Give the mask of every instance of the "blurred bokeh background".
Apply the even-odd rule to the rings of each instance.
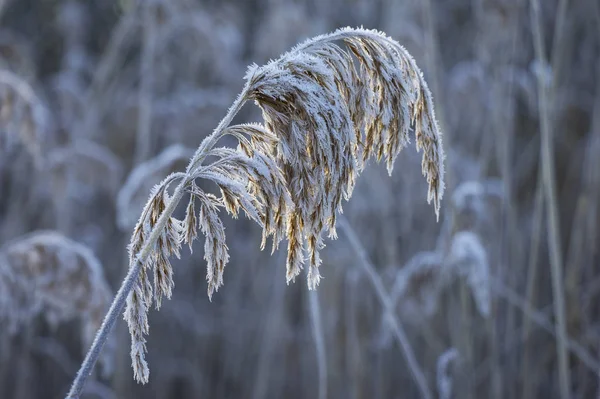
[[[97,257],[112,293],[117,290],[128,266],[126,244],[151,187],[171,171],[182,170],[194,149],[217,124],[242,87],[245,68],[252,63],[263,64],[304,39],[349,25],[382,30],[405,46],[422,69],[432,91],[446,149],[447,187],[439,223],[426,200],[426,183],[421,175],[420,156],[411,146],[401,153],[390,178],[383,165],[371,164],[360,178],[352,199],[344,207],[345,223],[323,253],[322,281],[317,292],[309,292],[304,279],[285,285],[285,251],[259,251],[260,228],[247,220],[224,217],[231,257],[222,289],[208,302],[202,244],[175,261],[175,287],[172,299],[150,313],[149,360],[150,384],[140,386],[133,381],[126,324],[119,320],[113,335],[113,373],[95,374],[84,398],[421,398],[414,374],[422,374],[432,398],[561,398],[560,381],[567,381],[570,398],[591,398],[600,395],[600,207],[600,3],[596,0],[539,0],[539,14],[528,0],[126,0],[5,0],[0,3],[0,245],[8,253],[11,242],[38,230],[52,230],[85,246]],[[76,309],[57,323],[40,311],[12,330],[0,316],[0,398],[63,398],[87,348]],[[259,121],[259,110],[249,103],[235,120]],[[544,174],[542,128],[554,144]],[[13,295],[8,278],[0,286],[0,297]]]

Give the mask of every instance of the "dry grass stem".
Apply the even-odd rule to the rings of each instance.
[[[136,164],[145,161],[149,156],[153,142],[152,129],[153,92],[155,55],[157,42],[156,38],[158,30],[156,20],[157,2],[151,1],[146,1],[141,5],[144,23],[142,28],[143,40],[143,44],[140,65],[140,86],[138,96],[138,122],[136,136],[136,144],[134,160]]]
[[[554,311],[557,322],[557,348],[559,375],[559,384],[562,399],[567,399],[571,397],[571,386],[569,368],[569,361],[567,353],[567,339],[565,305],[563,282],[563,262],[560,238],[560,230],[556,189],[554,153],[551,113],[554,104],[551,97],[554,92],[554,86],[538,72],[538,95],[541,132],[541,164],[548,222],[548,238],[550,250],[550,259],[553,293]],[[534,49],[538,63],[545,68],[548,64],[545,55],[539,0],[530,0],[534,42]],[[566,1],[561,1],[561,8],[566,7]],[[560,14],[558,18],[564,18]]]
[[[308,298],[311,321],[313,337],[315,344],[317,358],[318,372],[318,399],[327,399],[327,359],[325,341],[325,336],[321,319],[321,306],[319,302],[318,290],[310,290],[308,293]]]

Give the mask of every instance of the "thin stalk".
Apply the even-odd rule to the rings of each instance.
[[[538,266],[538,258],[542,231],[544,203],[541,174],[540,170],[536,191],[533,221],[533,228],[529,256],[525,297],[528,304],[535,306],[536,287]],[[529,377],[530,369],[530,362],[529,337],[531,333],[531,313],[524,313],[522,329],[523,333],[522,337],[524,345],[523,350],[522,373],[523,382],[522,397],[527,398],[531,397],[533,388],[533,377]]]
[[[428,70],[431,75],[430,79],[433,93],[439,98],[444,98],[440,81],[440,77],[441,63],[438,56],[440,54],[436,28],[434,23],[436,23],[433,8],[432,0],[423,0],[423,11],[427,32],[427,41],[428,41],[425,53],[425,62]],[[436,114],[442,131],[447,131],[445,121],[446,121],[445,108],[443,108],[443,101],[438,101]],[[443,143],[448,146],[448,141]]]
[[[78,399],[82,393],[87,379],[91,373],[105,343],[119,315],[123,310],[127,298],[137,281],[140,269],[154,249],[155,244],[162,233],[169,219],[182,198],[190,181],[190,173],[193,169],[188,166],[187,174],[182,177],[173,194],[140,251],[135,262],[131,266],[107,313],[90,349],[87,354],[68,394],[66,399]],[[247,91],[245,87],[242,92],[212,134],[202,141],[199,149],[191,160],[189,165],[200,164],[205,159],[207,151],[215,145],[218,139],[222,137],[224,131],[244,104]]]
[[[589,203],[593,204],[587,216],[587,227],[585,232],[586,240],[584,248],[585,254],[584,262],[593,269],[593,260],[597,251],[598,251],[596,238],[598,229],[597,224],[598,216],[600,191],[597,182],[600,181],[600,164],[597,158],[597,151],[593,151],[599,148],[600,140],[600,61],[596,66],[596,99],[594,103],[591,133],[591,145],[586,155],[587,161],[584,165],[588,171],[584,191],[588,197]],[[600,42],[600,5],[596,1],[594,11],[598,36]],[[600,384],[598,384],[597,398],[600,399]],[[597,377],[600,377],[600,367],[596,371]],[[588,269],[586,275],[594,273]]]
[[[186,179],[182,179],[176,189],[172,197],[157,222],[149,237],[137,258],[137,260],[130,268],[115,298],[112,303],[108,312],[104,319],[99,331],[78,372],[70,391],[67,396],[67,399],[78,399],[82,393],[87,379],[92,372],[94,366],[108,337],[118,317],[122,312],[127,298],[137,281],[142,263],[143,264],[154,249],[154,245],[162,233],[163,229],[185,192],[185,188],[188,182]]]
[[[445,95],[442,84],[440,82],[442,71],[441,53],[439,47],[438,33],[436,29],[436,22],[433,7],[432,0],[424,0],[422,9],[427,31],[427,44],[425,54],[425,64],[431,75],[430,79],[431,83],[432,95],[437,97],[436,106],[437,109],[436,114],[441,131],[447,132],[446,115],[444,104]],[[454,188],[456,184],[455,177],[452,168],[448,168],[445,173],[446,187],[450,189]],[[449,153],[450,140],[448,139],[443,141],[442,145],[445,153]]]
[[[501,253],[500,262],[502,270],[510,265],[522,264],[523,258],[523,248],[518,231],[518,217],[516,213],[517,209],[514,198],[513,183],[514,170],[512,160],[514,137],[514,128],[507,127],[502,115],[510,114],[510,119],[514,120],[515,107],[510,104],[514,97],[514,80],[512,75],[507,89],[501,88],[499,84],[494,85],[493,90],[501,100],[500,106],[494,107],[493,114],[495,137],[499,137],[500,145],[497,146],[501,165],[502,180],[504,192],[504,200],[502,204],[501,238]],[[517,320],[518,316],[516,310],[509,308],[506,315],[506,332],[503,338],[505,344],[519,339],[512,336],[517,334]],[[513,32],[511,39],[511,49],[505,63],[509,65],[514,62],[516,50],[517,37],[519,18],[515,18],[512,22]],[[499,370],[516,369],[518,357],[514,356],[506,360],[506,367],[498,368],[496,372],[502,372]],[[505,390],[501,389],[506,396],[516,397],[516,384],[506,384]],[[493,68],[494,76],[499,77],[499,69]],[[512,283],[516,283],[516,275],[513,273]],[[507,269],[505,275],[510,276]]]
[[[191,173],[197,165],[200,165],[206,157],[208,152],[223,135],[225,130],[230,124],[245,102],[249,87],[247,84],[229,109],[226,116],[219,124],[212,134],[206,137],[201,143],[199,147],[194,154],[186,170],[186,174]]]
[[[565,55],[564,34],[567,9],[569,0],[559,0],[558,8],[554,28],[554,33],[551,64],[553,71],[553,79],[551,91],[551,99],[556,99],[555,95],[562,72],[564,60],[568,58]],[[554,107],[557,104],[553,104]]]
[[[325,343],[324,333],[321,320],[321,315],[318,292],[317,290],[308,290],[308,297],[313,336],[315,342],[315,346],[317,358],[318,372],[319,379],[318,384],[318,399],[327,399],[327,367]]]
[[[577,310],[582,308],[581,306],[579,293],[581,289],[580,285],[582,280],[583,259],[585,254],[584,244],[586,225],[590,213],[588,196],[584,188],[581,192],[577,201],[570,236],[569,248],[566,257],[566,265],[568,265],[565,278],[565,287],[569,309],[575,311],[571,319],[575,323],[584,322],[579,318],[583,315]]]
[[[543,313],[533,307],[515,291],[508,287],[498,278],[492,278],[492,288],[498,297],[503,298],[506,302],[522,311],[525,315],[526,313],[532,321],[550,334],[556,337],[559,328],[546,318]],[[565,340],[566,346],[572,355],[576,358],[591,371],[596,372],[600,369],[600,361],[596,358],[580,343],[571,339],[567,336]]]
[[[113,70],[119,67],[126,52],[124,48],[131,43],[134,31],[139,21],[136,7],[132,7],[125,15],[120,18],[117,25],[113,30],[109,42],[98,63],[92,78],[92,81],[84,96],[87,101],[93,100],[97,93],[108,85],[108,80]]]
[[[281,284],[273,284],[272,292],[269,299],[269,304],[262,334],[258,359],[256,363],[256,372],[253,379],[254,385],[251,396],[248,392],[247,396],[253,399],[259,399],[267,397],[271,394],[277,397],[278,395],[269,392],[270,382],[271,367],[276,364],[274,359],[278,349],[285,346],[285,341],[278,332],[277,328],[283,323],[283,317],[285,313],[285,302],[284,298],[285,292],[285,285]],[[278,268],[273,280],[276,281],[284,277],[283,268]]]
[[[138,119],[136,141],[134,159],[134,163],[138,164],[146,160],[151,152],[152,138],[152,116],[153,94],[154,72],[154,61],[156,50],[156,23],[154,3],[151,0],[142,5],[143,21],[143,45],[140,63],[140,84],[138,96]]]
[[[352,399],[362,398],[364,374],[362,371],[364,368],[364,359],[358,331],[359,323],[357,319],[358,307],[358,300],[360,289],[359,283],[360,271],[356,269],[348,272],[345,280],[344,305],[344,309],[345,313],[344,317],[345,323],[344,355],[346,368],[344,378],[350,382],[344,388],[342,396]]]
[[[502,370],[500,344],[499,336],[501,335],[498,326],[499,314],[500,314],[498,302],[493,297],[491,304],[491,311],[490,316],[486,322],[486,326],[489,338],[488,342],[490,354],[491,372],[490,398],[497,399],[502,398],[503,391],[502,376]],[[472,384],[477,385],[477,380],[474,375]]]
[[[546,77],[538,73],[538,95],[541,129],[541,158],[545,197],[547,205],[548,231],[548,236],[550,251],[550,257],[554,310],[557,321],[557,332],[556,347],[558,359],[559,377],[559,386],[561,398],[566,399],[570,398],[570,381],[567,348],[567,337],[562,269],[563,269],[560,241],[560,230],[557,205],[554,169],[554,161],[551,122],[549,112],[549,101],[550,87]],[[539,0],[530,0],[535,53],[542,69],[547,63],[544,51]]]
[[[379,275],[376,271],[359,239],[351,226],[347,220],[343,215],[338,215],[338,225],[344,232],[352,248],[356,253],[362,268],[368,277],[384,310],[387,319],[401,348],[410,370],[421,393],[421,398],[426,399],[432,399],[433,397],[427,383],[425,376],[418,363],[412,348],[401,323],[394,314],[394,307]]]
[[[113,31],[107,47],[98,63],[98,67],[96,68],[90,85],[84,94],[84,105],[93,104],[93,106],[83,107],[86,111],[83,117],[81,131],[86,133],[88,137],[94,136],[96,127],[101,117],[101,113],[105,106],[107,101],[105,89],[109,86],[109,79],[113,71],[121,66],[126,46],[130,45],[134,33],[139,21],[136,7],[132,7],[119,21],[116,27]]]
[[[543,170],[540,169],[538,180],[538,186],[536,190],[536,196],[534,212],[534,223],[533,240],[531,244],[529,260],[526,294],[526,298],[529,304],[534,305],[535,299],[535,284],[536,280],[539,248],[542,228],[542,218],[544,203],[543,176]],[[552,67],[553,73],[551,85],[548,92],[547,98],[549,103],[552,103],[551,107],[556,107],[555,101],[555,97],[560,77],[562,74],[562,69],[564,54],[564,31],[568,0],[560,0],[558,6],[554,28],[554,34],[552,52]],[[527,343],[531,332],[531,321],[529,313],[525,313],[523,323],[523,337],[525,345],[523,363],[523,397],[530,397],[533,386],[533,378],[528,376],[530,359],[528,347]]]
[[[463,367],[468,374],[472,373],[472,369],[474,364],[474,344],[473,329],[472,306],[469,287],[466,283],[461,281],[459,291],[460,320],[461,320],[460,344],[463,363]],[[465,399],[472,398],[474,397],[474,387],[472,378],[468,378],[464,387],[464,394]]]

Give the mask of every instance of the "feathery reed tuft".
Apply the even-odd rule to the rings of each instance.
[[[304,262],[302,247],[306,241],[309,262],[308,285],[313,289],[318,285],[320,260],[319,251],[324,245],[321,233],[327,229],[330,237],[335,237],[336,212],[342,212],[341,198],[349,199],[357,176],[363,169],[366,161],[373,156],[379,161],[385,158],[388,172],[392,172],[394,159],[410,140],[408,134],[412,122],[415,132],[417,149],[423,149],[423,172],[429,184],[428,202],[432,200],[438,215],[443,188],[443,152],[440,132],[435,117],[430,93],[414,60],[402,46],[382,33],[367,30],[344,28],[332,34],[319,36],[299,45],[281,57],[262,67],[251,66],[246,76],[249,86],[249,98],[253,99],[262,110],[266,128],[277,135],[279,143],[271,152],[284,174],[294,205],[288,225],[288,247],[287,276],[288,282],[299,274]],[[334,41],[343,41],[348,49],[342,49]]]
[[[207,263],[208,297],[223,285],[223,271],[229,259],[224,227],[218,212],[223,209],[236,218],[241,211],[263,228],[262,249],[271,236],[273,251],[285,237],[288,241],[286,281],[291,282],[308,262],[308,287],[314,289],[319,283],[320,250],[324,247],[323,233],[336,238],[336,214],[342,211],[342,199],[350,199],[356,179],[370,158],[385,160],[390,174],[397,154],[409,143],[409,129],[414,128],[417,150],[423,150],[422,171],[429,183],[428,202],[433,200],[435,212],[438,216],[444,188],[444,159],[441,134],[435,118],[431,94],[414,60],[403,47],[383,33],[371,30],[344,28],[330,34],[316,37],[297,46],[289,52],[261,67],[254,65],[247,70],[245,87],[216,129],[199,146],[184,173],[173,173],[154,187],[134,230],[129,247],[130,270],[122,291],[128,298],[116,297],[115,303],[126,303],[125,317],[132,337],[131,354],[135,380],[146,383],[150,372],[144,357],[149,326],[147,312],[153,302],[159,308],[162,297],[170,297],[173,286],[173,274],[169,259],[172,254],[178,256],[183,241],[191,246],[199,231],[205,236],[204,257]],[[252,100],[261,108],[264,124],[229,125],[246,100]],[[190,196],[184,220],[176,220],[171,214],[186,193]],[[198,179],[210,180],[217,186],[219,195],[207,194],[197,184]],[[225,135],[233,136],[240,142],[236,149],[215,146]],[[70,395],[74,397],[81,388],[79,376]],[[176,183],[177,187],[170,193],[168,188]]]

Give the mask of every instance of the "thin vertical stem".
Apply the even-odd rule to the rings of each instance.
[[[543,192],[541,174],[540,170],[536,191],[533,221],[533,230],[531,236],[531,241],[528,265],[525,296],[527,303],[531,306],[535,306],[536,287],[539,251],[543,220],[542,216],[544,209]],[[531,397],[533,388],[533,377],[529,376],[530,360],[529,337],[531,333],[531,318],[530,313],[524,313],[522,329],[524,346],[523,350],[522,373],[523,382],[522,393],[522,398],[527,398]]]
[[[425,62],[431,76],[430,78],[433,94],[439,98],[443,98],[443,91],[440,82],[440,76],[441,64],[438,57],[439,53],[439,48],[435,23],[435,16],[433,10],[432,0],[423,0],[423,10],[425,21],[427,28],[427,41],[428,41],[425,53]],[[442,101],[437,101],[437,117],[442,131],[446,131],[445,117],[446,117],[442,103]]]
[[[550,94],[550,83],[548,77],[544,75],[543,70],[538,72],[538,95],[541,129],[541,157],[544,191],[547,203],[548,231],[548,236],[550,252],[550,260],[555,316],[557,320],[557,338],[556,347],[558,359],[559,375],[559,386],[562,399],[570,398],[570,381],[567,350],[567,340],[563,278],[562,250],[560,244],[560,230],[557,205],[554,169],[554,159],[551,124],[549,112]],[[544,51],[539,0],[530,0],[535,54],[541,68],[545,69],[547,63]]]
[[[126,47],[131,44],[132,38],[139,21],[138,18],[137,7],[132,7],[119,21],[117,25],[113,30],[109,42],[98,63],[89,86],[84,95],[84,104],[88,105],[93,104],[93,106],[87,106],[81,123],[81,131],[85,133],[88,137],[93,137],[97,126],[101,117],[101,113],[105,106],[107,99],[104,91],[109,87],[109,79],[113,71],[121,66]]]
[[[154,71],[154,61],[156,49],[156,31],[155,3],[152,1],[147,1],[141,5],[143,17],[143,44],[140,65],[140,84],[138,96],[138,119],[134,161],[136,165],[147,159],[151,151],[152,139],[151,131],[152,129],[152,114]]]
[[[425,54],[425,64],[427,69],[431,75],[430,79],[433,99],[437,98],[436,105],[436,113],[439,125],[442,132],[447,132],[446,115],[445,108],[442,101],[445,97],[443,88],[440,82],[441,77],[442,63],[439,50],[438,35],[436,28],[436,23],[433,8],[432,0],[423,0],[423,14],[427,28],[427,44]],[[445,184],[447,188],[452,188],[456,185],[452,168],[448,168],[445,173]],[[444,153],[449,154],[449,150],[450,140],[443,140]]]
[[[321,315],[318,292],[317,290],[308,290],[308,300],[312,326],[313,338],[315,342],[315,346],[317,358],[319,382],[318,385],[318,399],[327,399],[327,365],[325,343],[324,333],[321,320]]]
[[[554,28],[554,33],[551,64],[553,71],[553,79],[550,98],[556,99],[555,95],[558,85],[559,80],[562,74],[562,69],[564,61],[566,57],[564,53],[564,30],[568,4],[569,0],[559,0],[558,8]],[[551,105],[555,106],[556,104]]]
[[[269,393],[269,388],[270,368],[275,364],[274,357],[278,349],[285,344],[277,330],[277,326],[281,325],[283,316],[285,312],[285,302],[284,298],[285,292],[285,285],[281,284],[274,284],[272,290],[267,311],[267,316],[264,325],[258,359],[256,363],[256,372],[253,379],[254,383],[252,394],[248,393],[247,396],[253,399],[261,399],[271,395],[277,397],[278,395],[274,393]],[[284,273],[284,269],[279,268],[273,277],[273,281],[277,281],[283,278]]]

